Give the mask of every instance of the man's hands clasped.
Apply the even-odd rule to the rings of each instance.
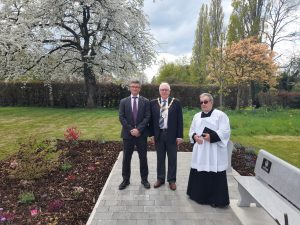
[[[204,140],[210,142],[210,135],[208,133],[204,133],[201,135],[198,134],[194,135],[194,137],[195,141],[199,144],[203,144]]]
[[[137,128],[133,128],[135,129],[130,130],[130,134],[133,136],[138,137],[141,135],[139,130]]]

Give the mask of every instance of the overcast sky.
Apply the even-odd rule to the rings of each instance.
[[[154,0],[144,0],[144,8],[145,14],[149,17],[151,33],[152,33],[159,44],[157,50],[159,54],[158,57],[158,62],[163,59],[167,61],[173,61],[184,56],[190,57],[194,41],[195,31],[199,14],[202,4],[209,4],[211,0]],[[232,10],[230,0],[223,0],[223,10],[225,15],[224,22],[227,24]],[[150,82],[152,77],[152,76],[156,74],[159,67],[159,65],[154,65],[145,71]]]
[[[195,31],[201,6],[204,4],[210,4],[210,0],[154,0],[144,0],[144,12],[149,17],[151,33],[152,33],[159,44],[157,49],[158,53],[158,62],[163,59],[169,62],[173,61],[184,56],[190,57],[191,55],[192,49],[194,42]],[[232,11],[231,0],[223,0],[222,2],[223,10],[225,15],[224,22],[226,26],[229,22],[229,17]],[[159,63],[144,70],[150,82],[152,77],[158,73]],[[285,54],[299,48],[299,46],[295,45],[288,47],[288,43],[283,43],[283,47],[277,46],[277,51],[281,51]]]

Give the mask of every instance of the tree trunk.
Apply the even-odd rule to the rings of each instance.
[[[248,101],[248,105],[250,108],[253,104],[254,98],[254,83],[252,80],[249,86]]]
[[[53,91],[51,83],[48,85],[49,91],[49,98],[50,106],[53,107],[54,106],[54,102]]]
[[[221,81],[219,96],[220,109],[222,110],[223,108],[223,86]]]
[[[239,84],[237,87],[238,88],[237,93],[236,106],[236,110],[239,110],[240,108],[240,101],[241,87]]]
[[[95,106],[95,100],[96,84],[96,80],[91,67],[87,64],[89,63],[84,63],[84,74],[86,89],[87,94],[87,98],[86,107],[89,108],[94,108]]]
[[[223,109],[223,93],[221,92],[219,96],[220,108],[221,109]]]

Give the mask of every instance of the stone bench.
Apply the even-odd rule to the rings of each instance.
[[[300,225],[300,170],[275,156],[263,150],[260,150],[257,159],[255,167],[255,177],[249,176],[233,176],[238,183],[238,189],[241,197],[238,203],[239,207],[249,207],[251,203],[256,203],[256,206],[263,207],[278,224],[285,225]],[[284,216],[285,213],[287,217]]]

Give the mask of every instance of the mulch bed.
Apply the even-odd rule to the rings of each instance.
[[[101,143],[94,141],[80,141],[75,147],[59,140],[58,149],[62,149],[65,153],[59,158],[59,165],[63,165],[66,161],[72,165],[71,169],[67,171],[61,170],[59,166],[46,176],[36,180],[19,180],[10,175],[12,164],[17,155],[10,158],[4,161],[0,161],[0,224],[18,224],[22,225],[29,224],[46,224],[50,225],[61,224],[66,225],[85,224],[99,196],[119,153],[122,149],[122,142],[111,142]],[[254,175],[253,171],[256,159],[256,155],[247,153],[243,147],[233,152],[232,159],[232,167],[242,175]],[[34,193],[35,201],[29,204],[24,204],[19,201],[19,195],[25,191]],[[184,143],[179,147],[179,151],[188,152],[192,150],[191,143]],[[148,146],[149,151],[154,151],[154,147],[151,145]]]

